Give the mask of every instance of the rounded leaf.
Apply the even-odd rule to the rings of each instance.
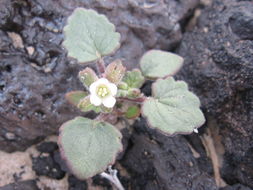
[[[149,51],[143,55],[140,61],[140,66],[144,76],[150,78],[162,78],[168,76],[172,76],[177,73],[182,66],[183,62],[183,58],[173,53],[163,51],[159,50],[151,50]]]
[[[65,159],[67,164],[74,175],[75,175],[80,179],[86,179],[102,172],[106,170],[107,166],[113,164],[117,155],[122,149],[121,139],[122,137],[121,133],[113,126],[109,123],[97,121],[82,117],[76,117],[76,118],[65,123],[61,126],[60,130],[60,134],[58,143],[60,148],[61,155]]]
[[[134,119],[138,117],[139,117],[140,113],[140,108],[137,106],[136,105],[132,106],[128,107],[128,108],[125,114],[125,117],[129,119]]]
[[[94,61],[98,59],[102,56],[108,55],[114,52],[120,45],[119,40],[120,42],[120,34],[115,31],[115,26],[103,15],[99,14],[93,10],[86,9],[82,8],[77,8],[68,19],[67,25],[64,27],[65,39],[63,44],[68,51],[68,55],[77,59],[81,63],[89,62]]]
[[[193,130],[199,127],[204,124],[205,120],[204,116],[200,109],[200,102],[197,96],[188,90],[187,84],[182,81],[176,81],[171,77],[165,79],[159,79],[153,84],[152,89],[153,97],[147,98],[144,102],[142,108],[142,114],[147,118],[149,126],[157,129],[169,135],[180,133],[184,134],[193,132]]]

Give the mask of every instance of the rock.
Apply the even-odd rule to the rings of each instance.
[[[226,186],[226,187],[219,189],[222,190],[251,190],[251,188],[244,186],[240,184],[236,184],[231,186]]]
[[[62,170],[60,165],[58,163],[59,159],[59,153],[57,144],[54,142],[44,142],[37,146],[37,150],[38,150],[42,153],[37,157],[33,157],[32,159],[33,165],[33,169],[38,176],[46,176],[50,178],[57,179],[62,179],[65,175],[65,171]]]
[[[129,187],[135,187],[135,189],[150,190],[173,189],[199,189],[218,190],[213,178],[207,173],[199,169],[197,160],[194,157],[189,147],[186,139],[182,136],[168,137],[148,128],[143,120],[134,124],[135,132],[131,138],[129,144],[131,144],[122,160],[120,160],[121,165],[126,168],[131,177]]]
[[[84,181],[79,180],[73,176],[71,174],[68,178],[69,188],[69,190],[88,190],[88,187],[86,182]]]
[[[89,7],[107,15],[112,22],[116,24],[118,30],[122,36],[121,40],[122,42],[121,48],[113,58],[109,58],[107,62],[118,57],[122,57],[124,63],[130,68],[136,67],[138,60],[145,50],[152,48],[172,49],[180,42],[182,34],[180,23],[185,22],[192,11],[198,4],[198,0],[179,1],[175,0],[159,1],[130,0],[126,1],[124,0],[116,1],[112,0],[104,1],[82,1],[78,0],[68,1],[59,1],[47,0],[39,2],[30,0],[10,1],[4,0],[0,2],[1,11],[0,16],[0,127],[0,149],[10,152],[17,150],[24,150],[30,145],[39,142],[46,136],[56,134],[59,127],[62,123],[82,113],[77,111],[64,101],[64,94],[72,90],[82,90],[83,88],[77,77],[77,73],[83,66],[76,65],[76,61],[66,58],[66,51],[60,46],[63,39],[62,30],[65,24],[67,18],[76,7]],[[18,43],[13,44],[13,37],[18,36]],[[8,138],[8,133],[12,133],[14,138]],[[16,34],[11,36],[6,34]]]
[[[47,176],[54,179],[61,179],[65,176],[65,172],[61,170],[60,166],[56,163],[50,155],[42,155],[36,158],[33,158],[33,169],[36,173],[36,175],[41,176]]]
[[[58,150],[58,145],[54,142],[44,142],[40,144],[36,147],[38,151],[42,152],[43,153],[52,153],[57,150]]]
[[[39,189],[36,184],[36,181],[34,180],[30,180],[26,181],[23,181],[15,183],[10,184],[2,187],[0,187],[0,190],[39,190]]]
[[[225,152],[222,171],[221,169],[222,178],[229,184],[240,183],[253,188],[253,132],[252,128],[253,118],[253,42],[252,38],[253,30],[252,26],[253,16],[253,5],[251,1],[244,1],[228,0],[220,1],[216,0],[211,7],[207,8],[200,17],[196,28],[192,31],[185,33],[182,42],[178,51],[185,59],[184,67],[178,75],[178,78],[187,81],[190,87],[200,98],[203,110],[207,119],[207,126],[212,125],[212,123],[217,123],[217,127],[222,138],[222,142],[225,147]]]

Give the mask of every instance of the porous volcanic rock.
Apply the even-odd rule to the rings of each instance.
[[[179,54],[185,58],[184,66],[180,73],[178,78],[186,80],[195,93],[200,97],[207,120],[207,125],[215,123],[219,129],[219,132],[222,137],[222,142],[225,147],[225,152],[222,171],[221,171],[223,179],[230,185],[239,183],[253,188],[253,105],[253,40],[252,36],[253,32],[253,5],[252,1],[242,1],[230,0],[218,1],[213,2],[212,6],[206,9],[200,17],[197,26],[193,31],[185,33],[179,49]]]
[[[57,133],[57,130],[63,122],[72,118],[76,115],[80,114],[67,104],[63,97],[65,93],[74,89],[83,89],[76,76],[80,68],[74,60],[71,60],[66,57],[66,52],[61,46],[63,38],[62,30],[66,22],[66,19],[76,7],[81,7],[92,8],[107,15],[112,22],[116,24],[118,30],[121,34],[122,47],[114,57],[122,57],[124,62],[128,68],[136,67],[139,58],[145,50],[151,48],[172,49],[180,42],[182,34],[180,23],[184,22],[198,4],[198,0],[179,1],[175,0],[160,0],[156,1],[134,0],[123,0],[117,1],[113,0],[103,1],[84,1],[78,0],[68,1],[58,0],[60,1],[46,0],[41,1],[27,0],[1,0],[0,5],[1,9],[0,14],[0,128],[0,149],[10,152],[16,150],[23,150],[30,145],[43,139],[45,136]]]
[[[128,149],[122,160],[119,161],[127,170],[131,177],[129,181],[130,187],[134,187],[135,190],[168,190],[172,189],[211,190],[219,190],[214,181],[214,178],[205,171],[202,171],[199,167],[198,160],[194,157],[186,139],[180,135],[173,137],[169,137],[151,129],[147,126],[143,119],[139,121],[135,122],[134,127],[135,130],[130,140]],[[202,157],[198,159],[204,159]]]

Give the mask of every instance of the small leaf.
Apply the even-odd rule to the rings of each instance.
[[[101,111],[100,106],[96,106],[92,104],[91,104],[90,100],[90,96],[88,96],[80,100],[78,105],[77,106],[80,110],[84,112],[93,111],[97,113]]]
[[[121,81],[118,85],[118,89],[127,90],[128,90],[128,85],[126,83]]]
[[[77,59],[80,63],[84,63],[94,61],[98,59],[102,56],[108,55],[114,53],[116,49],[120,46],[120,34],[115,31],[115,26],[103,15],[99,14],[93,10],[90,10],[82,8],[77,8],[68,19],[67,25],[64,27],[65,37],[63,44],[68,51],[68,55],[72,57]]]
[[[125,90],[118,89],[116,97],[127,97],[128,93],[128,92],[129,91]]]
[[[94,82],[97,80],[98,80],[98,78],[95,72],[90,68],[88,67],[83,70],[79,72],[79,79],[88,90],[89,88],[89,86]]]
[[[106,169],[108,165],[112,165],[115,161],[116,156],[122,149],[121,139],[122,137],[121,133],[113,126],[109,123],[92,120],[82,117],[76,117],[76,118],[67,122],[62,125],[60,129],[60,133],[58,143],[60,148],[61,156],[65,159],[67,164],[74,175],[75,175],[80,179],[86,179],[102,172]]]
[[[145,76],[149,78],[162,78],[168,76],[172,76],[178,72],[181,67],[183,63],[183,58],[175,54],[159,50],[151,50],[146,53],[143,56],[140,61],[140,66],[142,71],[144,75]]]
[[[187,133],[191,133],[194,129],[200,127],[205,121],[204,115],[199,108],[200,104],[198,97],[188,90],[187,84],[182,81],[176,81],[171,77],[165,79],[160,79],[155,82],[152,87],[152,92],[154,97],[147,98],[144,102],[142,108],[142,113],[147,119],[150,127],[155,128],[160,130],[166,134]]]
[[[105,72],[105,77],[111,82],[117,84],[120,82],[123,77],[125,73],[126,68],[123,66],[120,60],[116,60],[114,61],[107,66]]]
[[[65,97],[72,105],[77,106],[81,99],[82,99],[88,95],[88,93],[84,91],[70,91],[72,92],[68,92],[65,96]]]
[[[125,114],[125,117],[129,119],[134,119],[138,117],[139,117],[140,113],[140,108],[138,106],[134,105],[135,106],[130,106],[127,110]]]
[[[140,70],[139,69],[135,69],[131,71],[127,71],[123,79],[121,80],[124,82],[130,87],[128,88],[140,88],[143,84],[145,81],[145,79],[142,74]]]
[[[128,92],[127,97],[130,98],[136,98],[141,96],[142,95],[140,89],[132,88],[128,90]]]

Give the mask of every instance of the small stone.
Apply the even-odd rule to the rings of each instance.
[[[12,39],[13,45],[15,48],[24,48],[23,41],[20,35],[14,32],[8,32],[8,36]]]
[[[34,47],[30,46],[29,45],[26,49],[28,53],[30,56],[33,55],[34,51]]]
[[[14,140],[15,138],[15,134],[8,132],[5,134],[6,139],[10,140]]]

